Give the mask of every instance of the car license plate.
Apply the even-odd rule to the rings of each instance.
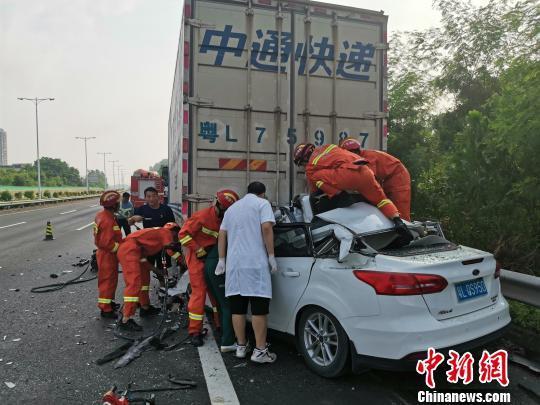
[[[456,284],[455,287],[458,299],[458,301],[462,301],[477,297],[482,296],[487,294],[487,289],[485,285],[484,280],[481,278],[479,279],[470,280]]]

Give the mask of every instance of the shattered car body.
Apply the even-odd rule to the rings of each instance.
[[[275,229],[275,248],[278,271],[272,278],[273,290],[268,327],[295,336],[298,348],[310,368],[319,374],[328,377],[340,376],[351,364],[354,371],[368,368],[401,369],[410,365],[429,348],[472,348],[499,336],[510,321],[508,304],[500,292],[499,270],[492,254],[449,242],[436,222],[415,222],[406,224],[416,239],[406,246],[400,246],[393,224],[374,207],[362,202],[313,215],[308,195],[300,199],[302,205],[292,212],[286,208],[279,210]]]

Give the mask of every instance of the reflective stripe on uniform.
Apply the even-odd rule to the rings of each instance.
[[[318,156],[314,159],[312,163],[313,165],[317,165],[318,162],[323,156],[327,154],[332,150],[338,146],[333,144],[331,145],[330,145]]]
[[[324,183],[323,181],[317,181],[316,183],[316,187],[319,188],[321,188]]]
[[[202,322],[203,318],[203,314],[197,314],[189,312],[189,318],[195,320],[201,320]]]
[[[147,258],[142,258],[141,257],[140,262],[147,262],[148,261]]]
[[[171,257],[172,259],[176,259],[181,255],[179,254],[181,253],[178,252],[174,253]]]
[[[119,248],[119,244],[120,243],[116,242],[115,241],[114,246],[111,250],[111,252],[115,253],[118,249]]]
[[[215,231],[210,229],[203,226],[201,230],[204,233],[208,235],[212,236],[216,238],[219,236],[219,233]]]
[[[186,235],[184,238],[180,239],[180,243],[183,245],[184,245],[189,242],[193,239],[190,235]]]
[[[124,302],[135,302],[133,303],[139,302],[139,297],[134,297],[124,296]]]
[[[212,307],[214,313],[217,313],[218,311],[217,307]]]
[[[391,204],[392,202],[392,201],[388,199],[384,199],[382,200],[377,204],[377,208],[380,208],[388,204]]]
[[[120,227],[116,225],[114,227],[113,225],[113,230],[116,231],[120,231]]]
[[[112,301],[112,299],[104,298],[98,298],[98,303],[105,304],[110,304]]]
[[[96,222],[95,222],[92,224],[93,228],[94,234],[96,234],[100,231],[99,230],[98,226]]]
[[[150,286],[148,285],[144,285],[142,286],[141,287],[141,291],[148,291],[150,290]]]

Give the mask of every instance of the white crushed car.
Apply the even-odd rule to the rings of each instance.
[[[279,271],[272,276],[273,297],[270,308],[269,328],[295,336],[298,349],[311,369],[321,376],[336,377],[350,369],[358,371],[370,368],[385,369],[404,369],[422,358],[429,347],[443,350],[452,348],[460,352],[479,346],[500,336],[510,320],[508,303],[501,294],[499,276],[500,270],[492,254],[446,241],[438,222],[406,223],[416,239],[409,244],[401,247],[393,224],[376,208],[363,202],[313,215],[309,197],[302,196],[295,211],[282,207],[276,216],[275,237],[275,252]]]

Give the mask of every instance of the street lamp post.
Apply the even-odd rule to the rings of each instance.
[[[106,157],[107,155],[111,155],[113,153],[107,152],[98,152],[98,154],[103,155],[103,165],[104,171],[103,171],[105,178],[105,188],[107,188],[108,182],[107,183],[106,170]]]
[[[35,105],[35,112],[36,132],[37,154],[37,169],[38,189],[38,193],[40,200],[42,197],[41,174],[40,164],[39,141],[38,117],[38,104],[44,101],[54,101],[54,98],[25,98],[19,97],[18,100],[25,101],[32,101]]]
[[[79,139],[84,140],[85,152],[85,161],[86,179],[86,183],[87,195],[89,192],[89,188],[88,169],[87,150],[87,140],[94,139],[96,139],[96,137],[75,137],[75,139]]]
[[[123,166],[122,165],[118,165],[117,168],[117,176],[118,182],[121,188],[122,186],[123,188],[123,181],[121,179],[121,168],[123,168]]]
[[[108,162],[113,164],[113,171],[112,169],[113,175],[113,188],[116,189],[116,185],[115,168],[115,164],[119,162],[119,160],[113,160]]]

